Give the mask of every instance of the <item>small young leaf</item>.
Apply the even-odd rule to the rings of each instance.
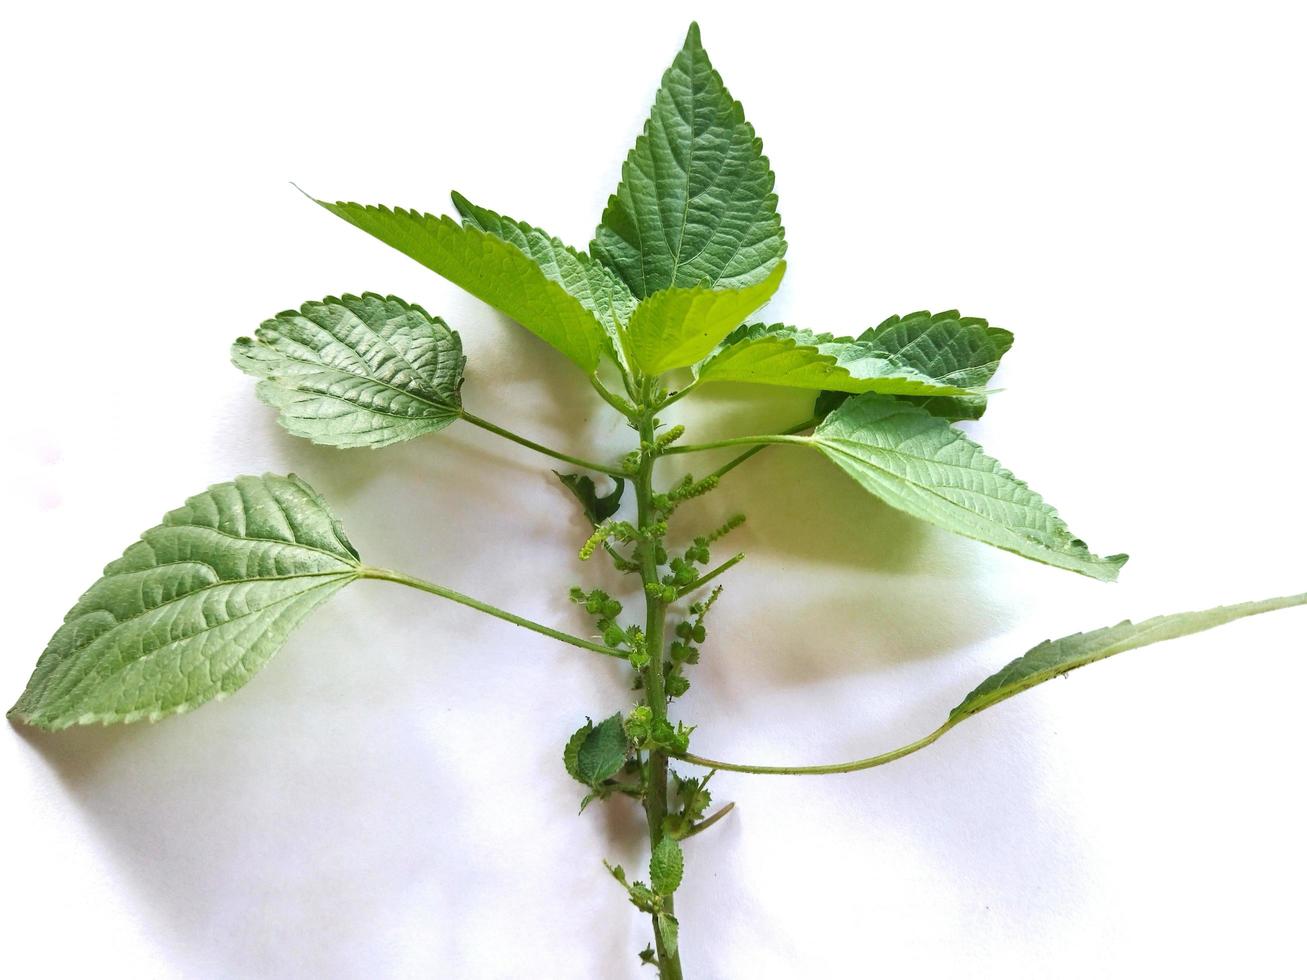
[[[673,894],[679,887],[683,874],[683,853],[677,841],[669,836],[664,836],[653,850],[650,862],[650,878],[652,886],[658,894],[665,897]]]
[[[589,476],[578,474],[565,474],[554,471],[555,475],[580,503],[587,518],[597,527],[618,511],[626,482],[620,478],[614,478],[615,487],[608,495],[601,496],[597,494],[594,482]]]
[[[867,394],[854,397],[831,413],[807,440],[869,491],[895,507],[942,528],[1042,562],[1105,581],[1114,581],[1127,556],[1098,557],[1090,552],[1084,542],[1074,537],[1053,508],[958,430],[919,407],[883,395]]]
[[[733,289],[715,289],[704,285],[663,289],[642,300],[633,313],[628,332],[634,359],[643,370],[652,375],[693,364],[707,355],[740,323],[771,297],[784,275],[785,265],[780,261],[763,281]]]
[[[764,281],[784,256],[785,245],[769,163],[739,103],[733,100],[702,47],[698,26],[691,25],[683,47],[663,77],[650,117],[623,165],[621,183],[607,204],[590,253],[620,274],[638,298],[674,286],[692,286],[705,282],[714,287],[736,288]]]
[[[579,782],[589,785],[586,779],[582,777],[579,764],[579,755],[581,747],[593,729],[593,724],[588,718],[586,724],[575,731],[565,745],[563,755],[563,762],[566,772]]]
[[[731,381],[853,393],[876,392],[895,395],[970,395],[970,388],[923,373],[905,358],[882,350],[867,342],[835,338],[827,334],[815,334],[782,325],[752,325],[735,330],[698,370],[699,381]]]
[[[614,776],[623,766],[627,757],[628,747],[623,727],[621,714],[617,713],[590,729],[579,746],[576,757],[576,775],[581,782],[596,788],[605,780]]]
[[[414,211],[353,203],[317,201],[322,207],[414,259],[504,313],[554,347],[588,373],[593,373],[608,342],[606,331],[595,315],[556,281],[550,278],[528,254],[509,242],[471,226],[463,226],[446,216],[439,217]]]
[[[636,300],[623,280],[607,267],[538,228],[476,205],[457,192],[452,192],[452,199],[466,226],[474,227],[514,245],[534,260],[548,278],[558,283],[597,317],[609,335],[614,359],[625,364],[622,332],[636,306]]]
[[[679,930],[678,921],[671,913],[659,912],[656,917],[656,926],[664,949],[669,957],[675,957],[678,947],[678,934]]]
[[[460,389],[465,361],[459,336],[442,321],[397,298],[368,293],[305,303],[300,310],[283,312],[259,326],[255,339],[240,337],[232,347],[233,364],[259,379],[258,396],[279,411],[279,421],[292,433],[329,446],[378,448],[442,429],[461,416]]]
[[[988,678],[964,698],[949,714],[949,726],[1004,700],[1069,671],[1129,650],[1207,630],[1249,616],[1307,604],[1307,593],[1213,608],[1204,611],[1162,615],[1136,624],[1130,621],[1041,643]]]
[[[239,689],[280,647],[292,629],[316,607],[361,574],[358,555],[322,498],[300,478],[266,475],[215,485],[165,516],[162,524],[145,532],[74,605],[42,654],[27,687],[8,715],[29,724],[53,730],[79,724],[155,720],[190,710]]]

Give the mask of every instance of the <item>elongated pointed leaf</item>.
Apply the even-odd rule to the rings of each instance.
[[[948,716],[950,725],[1046,681],[1069,671],[1129,650],[1207,630],[1249,616],[1307,604],[1307,593],[1219,607],[1201,611],[1159,616],[1136,624],[1128,620],[1116,625],[1043,642],[987,679],[965,697]]]
[[[589,251],[620,274],[638,298],[671,287],[704,284],[734,289],[763,281],[784,255],[785,241],[773,190],[774,178],[752,126],[724,86],[702,46],[698,26],[692,24],[683,47],[663,77],[650,117],[624,164],[620,186],[609,201]]]
[[[969,388],[924,374],[904,359],[874,347],[869,343],[808,332],[782,325],[753,325],[736,330],[704,363],[697,374],[701,382],[730,381],[853,393],[876,392],[895,395],[969,395]]]
[[[588,373],[593,373],[606,343],[605,329],[593,313],[542,270],[532,258],[515,245],[475,227],[461,225],[449,217],[371,205],[318,201],[324,208],[407,255],[501,311],[565,355]]]
[[[231,348],[235,366],[261,380],[258,386],[259,397],[279,411],[279,421],[292,433],[322,444],[340,447],[380,447],[439,430],[460,417],[464,359],[460,337],[442,321],[399,299],[370,293],[305,303],[299,311],[286,311],[260,325],[255,339],[240,337]]]
[[[291,630],[318,605],[361,574],[358,555],[321,497],[298,477],[266,475],[215,485],[172,512],[115,560],[69,612],[39,660],[26,689],[9,714],[26,723],[53,730],[77,724],[154,720],[186,711],[239,689],[280,647]]]
[[[1048,564],[1105,581],[1114,581],[1127,556],[1098,557],[1090,552],[1084,542],[1074,537],[1052,507],[957,429],[919,407],[877,393],[854,397],[831,413],[807,440],[869,491],[895,507],[942,528]]]
[[[784,275],[785,265],[781,261],[765,279],[755,284],[737,289],[713,289],[706,286],[664,289],[641,301],[632,315],[628,333],[635,360],[642,370],[652,375],[693,364],[706,356],[738,325],[772,296]]]
[[[462,195],[454,191],[452,199],[465,224],[510,243],[532,258],[548,278],[556,282],[598,318],[609,336],[612,357],[625,365],[622,332],[636,306],[636,300],[623,280],[612,270],[583,253],[579,252],[538,228],[475,205]]]

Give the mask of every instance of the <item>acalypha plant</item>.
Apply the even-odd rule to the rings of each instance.
[[[617,597],[600,588],[572,587],[569,595],[595,622],[590,637],[572,635],[431,582],[364,562],[322,496],[297,475],[241,476],[199,493],[140,536],[77,601],[47,646],[10,717],[41,728],[161,720],[233,693],[261,668],[312,610],[359,578],[397,583],[462,604],[590,653],[628,663],[633,694],[559,737],[563,770],[582,785],[582,800],[643,808],[651,854],[643,881],[609,865],[618,887],[651,924],[651,943],[638,956],[665,980],[683,978],[677,893],[688,839],[710,828],[730,807],[711,812],[710,780],[717,770],[764,774],[845,773],[884,765],[926,747],[971,716],[1055,676],[1127,650],[1307,601],[1305,593],[1121,624],[1043,642],[977,685],[932,732],[890,752],[845,763],[790,767],[721,762],[691,753],[691,729],[673,710],[704,650],[722,576],[744,556],[719,554],[741,515],[717,527],[678,528],[680,505],[719,488],[736,468],[770,445],[826,459],[881,502],[941,528],[1101,582],[1116,580],[1127,556],[1093,554],[1040,495],[989,456],[957,426],[987,410],[991,380],[1013,334],[954,311],[891,316],[855,337],[838,337],[758,317],[785,274],[786,242],[763,146],[710,62],[693,25],[663,81],[587,251],[576,250],[541,230],[452,195],[457,217],[343,202],[317,204],[470,292],[555,348],[633,432],[627,455],[595,462],[559,452],[463,410],[464,357],[460,336],[441,319],[395,296],[341,294],[277,314],[234,343],[231,356],[290,433],[343,450],[384,447],[466,422],[550,457],[593,530],[578,546],[580,560],[611,562],[631,585]],[[669,410],[703,387],[725,381],[752,384],[760,398],[779,387],[812,391],[813,411],[784,430],[694,444]],[[716,468],[668,482],[658,480],[661,457],[733,449]],[[623,600],[644,606],[631,617]]]

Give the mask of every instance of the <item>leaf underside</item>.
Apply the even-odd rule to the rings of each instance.
[[[238,338],[231,351],[235,366],[261,380],[257,389],[261,399],[279,411],[279,422],[292,433],[318,443],[344,448],[385,446],[442,429],[460,417],[464,358],[460,337],[441,320],[397,298],[368,293],[305,303],[299,311],[286,311],[260,325],[255,338]]]
[[[529,255],[510,242],[470,225],[462,225],[446,215],[439,217],[414,211],[353,203],[316,201],[327,210],[399,250],[505,314],[568,357],[587,373],[593,373],[608,342],[605,328],[587,307],[555,280],[551,279]]]
[[[358,555],[322,498],[298,477],[266,475],[215,485],[170,513],[114,561],[69,612],[39,660],[25,691],[8,714],[26,723],[50,730],[97,722],[154,721],[230,695],[263,666],[304,616],[361,573]]]
[[[701,45],[698,27],[692,24],[683,47],[664,76],[648,121],[623,165],[621,183],[607,205],[589,252],[621,275],[637,298],[647,297],[662,289],[706,284],[713,287],[736,288],[764,281],[783,256],[786,249],[769,162],[739,103],[732,99]]]
[[[865,394],[846,401],[823,421],[807,440],[869,491],[892,506],[946,530],[1052,565],[1105,581],[1114,581],[1127,556],[1098,557],[1073,535],[1052,507],[957,429],[918,406],[877,394]]]

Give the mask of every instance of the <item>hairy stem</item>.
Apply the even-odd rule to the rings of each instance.
[[[547,456],[586,469],[615,477],[624,477],[623,473],[620,469],[569,455],[549,448],[503,428],[495,424],[463,411],[461,418],[474,425],[508,440]]]
[[[362,578],[393,582],[456,602],[513,624],[578,648],[622,659],[627,656],[624,652],[550,628],[431,582],[390,570],[370,567],[364,567],[361,572]]]
[[[678,596],[684,596],[700,588],[708,582],[720,575],[739,562],[746,556],[742,553],[737,554],[701,576],[695,581],[686,586],[679,591]]]
[[[849,773],[877,767],[895,761],[931,745],[956,724],[959,719],[948,722],[928,735],[912,743],[876,756],[844,763],[796,767],[737,764],[710,759],[687,753],[675,756],[682,761],[711,769],[756,774],[792,775],[816,775]]]
[[[763,443],[755,445],[736,456],[709,475],[718,479],[766,448],[771,443]],[[822,420],[815,416],[785,430],[781,435],[793,435],[804,432],[814,427]]]
[[[666,610],[663,600],[646,589],[646,620],[645,635],[650,661],[643,673],[643,692],[655,723],[667,720],[667,703],[664,687],[664,662],[663,639]],[[664,749],[653,749],[648,756],[648,777],[646,785],[645,810],[651,849],[657,846],[663,835],[663,821],[667,813],[668,758]],[[650,453],[642,457],[636,480],[638,526],[642,529],[648,528],[658,519],[653,503],[653,476],[655,457]],[[665,947],[655,916],[652,923],[661,980],[683,980],[679,951],[669,952]],[[656,554],[657,541],[650,535],[641,541],[638,551],[641,579],[646,586],[659,584]],[[655,440],[653,411],[647,408],[637,421],[641,444],[652,444]],[[664,901],[664,911],[673,913],[673,900],[669,895]]]

